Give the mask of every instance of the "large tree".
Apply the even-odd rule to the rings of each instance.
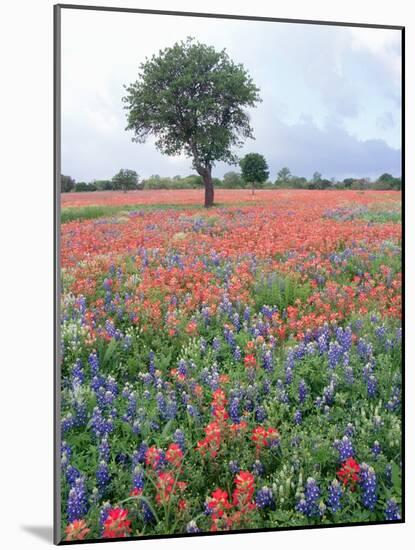
[[[128,190],[137,189],[138,185],[138,175],[136,171],[127,169],[121,169],[112,179],[114,189],[122,189],[125,193]]]
[[[69,192],[73,190],[75,186],[75,181],[72,177],[65,175],[61,174],[61,192]]]
[[[267,179],[269,175],[268,166],[266,161],[263,155],[256,153],[249,153],[243,157],[240,161],[240,165],[243,179],[247,184],[251,184],[252,188],[252,194],[254,194],[254,190],[256,185],[260,185],[264,183]]]
[[[181,41],[151,57],[141,64],[137,80],[126,88],[127,95],[123,98],[128,114],[128,124],[126,129],[134,132],[133,142],[144,142],[149,135],[155,136],[157,149],[164,154],[171,155],[183,154],[192,159],[193,167],[203,179],[205,190],[205,207],[213,206],[214,188],[212,177],[212,168],[217,160],[235,164],[237,160],[231,147],[241,146],[244,139],[253,137],[246,108],[252,107],[260,100],[258,90],[243,65],[232,62],[225,50],[217,51],[212,47],[202,44],[190,37],[185,41]]]

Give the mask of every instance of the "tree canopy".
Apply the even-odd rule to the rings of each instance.
[[[269,175],[268,166],[266,161],[263,155],[256,153],[249,153],[243,157],[240,161],[240,165],[242,173],[242,177],[245,182],[252,185],[252,191],[254,191],[255,186],[264,183],[267,179]]]
[[[231,148],[243,145],[244,139],[253,137],[248,114],[244,110],[260,101],[259,92],[243,65],[235,63],[231,60],[225,50],[218,51],[189,37],[186,41],[178,42],[154,55],[141,64],[137,80],[126,87],[127,94],[123,99],[128,112],[126,129],[134,132],[133,141],[144,142],[149,135],[156,136],[155,146],[160,152],[167,155],[183,154],[192,159],[193,167],[203,179],[205,187],[205,206],[212,206],[214,198],[214,191],[211,172],[216,161],[232,163],[238,162]]]
[[[75,181],[72,177],[65,175],[61,175],[61,192],[68,192],[72,191],[75,187]]]
[[[132,189],[137,189],[138,183],[138,175],[136,171],[127,169],[121,169],[112,179],[114,189],[121,189],[125,192]]]

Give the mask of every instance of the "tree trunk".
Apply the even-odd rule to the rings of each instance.
[[[255,190],[254,182],[252,182],[252,189],[251,187],[252,192],[252,196],[254,196]]]
[[[207,208],[213,206],[214,200],[214,188],[211,175],[211,168],[206,168],[203,175],[203,180],[205,188],[205,202],[204,206]]]

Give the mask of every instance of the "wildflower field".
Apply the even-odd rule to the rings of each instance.
[[[62,202],[61,249],[61,440],[62,540],[74,540],[289,527],[325,524],[401,520],[401,194],[394,191],[271,191],[217,190],[217,207],[202,210],[202,191],[67,193]]]

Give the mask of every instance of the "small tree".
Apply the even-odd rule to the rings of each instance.
[[[386,183],[392,183],[394,179],[394,178],[391,174],[387,173],[383,173],[378,179],[379,182]]]
[[[241,174],[233,171],[232,171],[225,173],[223,177],[223,187],[228,188],[239,188],[243,187],[244,182],[241,176]]]
[[[185,42],[179,42],[146,60],[141,66],[137,81],[126,87],[127,95],[123,100],[128,111],[128,124],[126,129],[134,132],[133,141],[144,142],[149,135],[155,135],[157,149],[164,154],[171,155],[183,154],[192,159],[193,167],[203,179],[205,190],[205,207],[212,207],[214,199],[214,185],[212,179],[212,168],[217,160],[236,164],[236,159],[231,150],[233,146],[240,146],[246,138],[253,137],[248,115],[243,109],[254,106],[260,100],[257,88],[243,66],[232,61],[224,50],[216,52],[213,47],[205,45],[188,38]]]
[[[267,179],[269,175],[268,166],[264,156],[257,153],[249,153],[242,158],[239,163],[241,168],[243,180],[248,184],[250,183],[252,187],[252,194],[254,194],[255,185],[260,185],[264,183]]]
[[[75,180],[69,176],[63,175],[61,173],[61,192],[69,192],[73,190],[75,186]]]
[[[138,174],[133,170],[121,169],[112,179],[114,189],[121,189],[125,192],[132,189],[137,189],[138,183]]]
[[[275,182],[275,185],[282,187],[287,187],[292,176],[290,171],[287,167],[283,167],[277,174],[277,178]]]

